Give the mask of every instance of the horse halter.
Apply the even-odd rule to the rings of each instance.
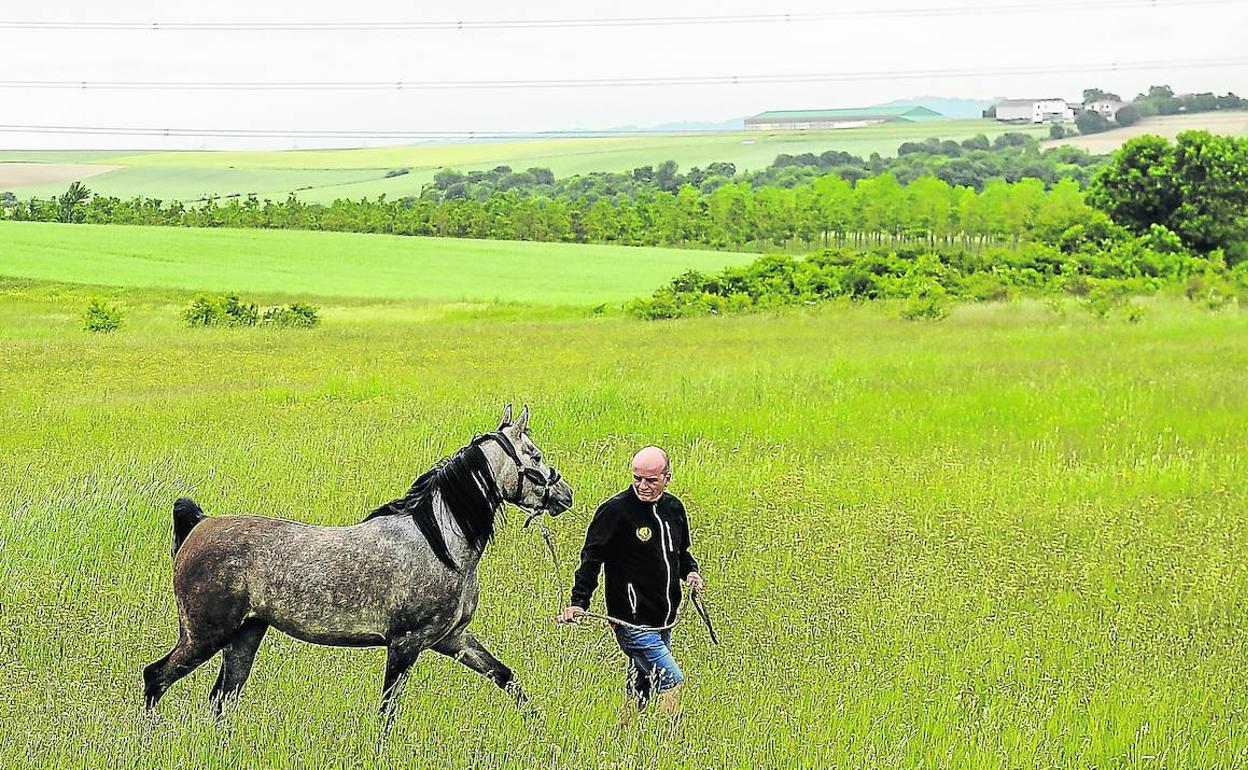
[[[498,444],[516,465],[518,476],[517,488],[515,494],[515,500],[509,501],[516,505],[520,505],[518,501],[523,497],[523,485],[526,478],[534,485],[543,485],[542,497],[538,512],[547,510],[551,491],[561,478],[557,470],[551,467],[549,477],[543,477],[539,471],[524,465],[514,445],[507,436],[500,431],[479,435],[472,442],[476,444],[491,440]]]

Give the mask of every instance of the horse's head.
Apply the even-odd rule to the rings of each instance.
[[[512,406],[507,405],[495,434],[501,436],[505,440],[496,442],[502,451],[510,457],[511,463],[504,463],[499,488],[506,491],[508,501],[528,510],[543,511],[555,517],[570,508],[573,501],[573,490],[552,466],[547,465],[542,451],[533,441],[529,433],[529,407],[524,406],[518,419],[512,422]]]

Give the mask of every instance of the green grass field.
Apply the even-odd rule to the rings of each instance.
[[[757,254],[689,250],[288,231],[171,228],[0,222],[0,276],[121,287],[154,287],[277,294],[442,301],[481,300],[562,305],[617,302],[648,293],[688,268],[711,270],[752,261]]]
[[[901,143],[933,136],[959,140],[982,132],[990,137],[1009,131],[1023,131],[1040,137],[1048,134],[1045,127],[1016,126],[978,119],[887,125],[833,131],[552,139],[517,142],[488,142],[324,151],[226,152],[166,152],[142,154],[101,154],[99,161],[127,167],[88,179],[88,186],[97,193],[126,198],[136,196],[189,200],[211,193],[219,196],[255,194],[273,199],[283,199],[292,191],[307,201],[328,202],[338,198],[416,195],[441,167],[452,167],[462,171],[509,165],[514,168],[549,167],[558,177],[595,171],[622,171],[675,159],[683,169],[719,161],[732,161],[740,169],[766,168],[778,154],[841,150],[865,157],[873,152],[893,156]],[[3,161],[91,162],[80,152],[40,155],[0,151],[0,190],[8,189],[2,181]],[[13,188],[20,197],[49,196],[63,192],[66,185],[58,183]],[[408,175],[385,178],[387,170],[410,167]]]
[[[8,681],[0,706],[1,767],[791,767],[1238,767],[1248,763],[1248,619],[1248,445],[1248,313],[1212,313],[1180,300],[1152,300],[1142,323],[1098,322],[1072,304],[1063,315],[1034,303],[963,306],[938,325],[902,322],[891,305],[838,305],[801,312],[656,323],[535,311],[500,318],[471,312],[419,313],[401,302],[326,301],[323,326],[307,331],[182,329],[176,317],[190,290],[112,290],[129,311],[122,331],[95,337],[77,328],[91,288],[9,280],[0,284],[0,661]],[[216,661],[175,686],[152,721],[141,715],[141,668],[168,650],[176,630],[170,579],[169,506],[190,493],[212,514],[257,513],[325,524],[352,524],[493,421],[509,401],[533,405],[535,439],[577,491],[576,507],[553,524],[565,569],[556,580],[536,533],[519,529],[515,513],[484,557],[477,635],[517,672],[545,716],[523,720],[494,686],[435,654],[421,657],[389,739],[380,741],[375,711],[383,665],[379,651],[316,648],[271,633],[241,703],[217,726],[206,703]],[[685,715],[676,739],[653,717],[623,732],[615,726],[623,663],[603,627],[555,627],[574,559],[595,504],[625,485],[629,454],[652,441],[673,452],[675,492],[685,500],[723,646],[714,648],[694,619],[676,629],[676,653],[688,677]],[[95,236],[105,265],[113,248]]]

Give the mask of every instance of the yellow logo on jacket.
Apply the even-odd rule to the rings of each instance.
[[[643,542],[650,540],[652,533],[651,528],[642,526],[636,530],[636,534],[639,540]]]

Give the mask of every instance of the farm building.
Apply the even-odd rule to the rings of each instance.
[[[1010,122],[1017,121],[1035,123],[1062,123],[1074,121],[1074,112],[1064,99],[1054,98],[1044,99],[1007,99],[995,104],[996,120]]]
[[[808,130],[852,128],[894,122],[916,122],[943,118],[939,112],[920,106],[902,106],[898,107],[883,107],[790,111],[768,111],[745,119],[745,131]]]
[[[1083,109],[1097,112],[1106,118],[1113,118],[1117,111],[1126,105],[1123,101],[1108,99],[1098,100],[1087,102],[1083,105]]]

